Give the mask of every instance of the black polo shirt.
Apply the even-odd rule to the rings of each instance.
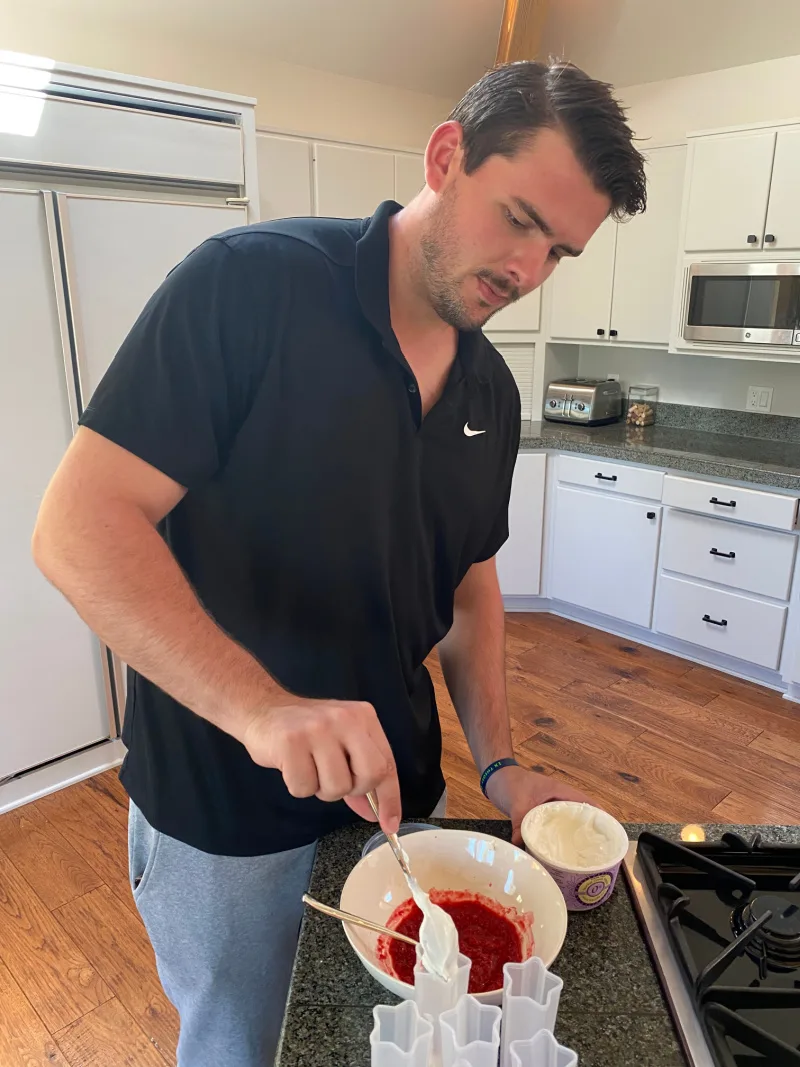
[[[479,331],[459,336],[458,354],[441,399],[422,420],[419,389],[390,326],[388,291],[388,220],[400,207],[388,201],[366,220],[295,219],[248,226],[207,240],[174,269],[143,310],[85,411],[81,422],[160,470],[189,490],[159,529],[209,614],[286,688],[304,696],[372,702],[396,757],[405,818],[429,815],[445,786],[440,766],[441,737],[432,684],[422,661],[452,626],[454,591],[472,564],[491,557],[506,539],[508,498],[520,431],[519,395],[507,365]],[[129,749],[120,776],[132,798],[155,828],[212,854],[253,855],[294,848],[356,818],[345,804],[291,797],[278,771],[258,767],[239,742],[184,707],[140,674],[131,671],[123,739]]]

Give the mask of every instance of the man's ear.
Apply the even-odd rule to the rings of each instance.
[[[429,140],[425,155],[425,178],[427,186],[435,193],[441,192],[444,187],[451,182],[456,173],[461,169],[463,160],[463,132],[460,123],[451,120],[442,124],[435,129]]]

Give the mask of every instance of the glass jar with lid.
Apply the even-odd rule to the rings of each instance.
[[[642,427],[652,425],[655,421],[657,400],[659,391],[657,386],[643,385],[630,385],[628,391],[628,400],[626,420],[627,424],[636,427]]]

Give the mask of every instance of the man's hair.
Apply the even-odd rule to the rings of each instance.
[[[537,131],[544,128],[560,131],[567,137],[577,158],[597,190],[611,198],[611,216],[620,219],[642,212],[646,205],[646,186],[643,157],[633,145],[633,135],[625,119],[625,112],[613,95],[611,86],[592,78],[579,68],[569,63],[521,61],[500,66],[490,71],[471,87],[450,114],[449,119],[459,122],[463,129],[464,169],[468,175],[494,154],[511,157],[531,143]]]

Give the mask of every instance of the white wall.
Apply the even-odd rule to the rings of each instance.
[[[742,410],[746,407],[747,386],[754,385],[774,388],[772,414],[800,416],[800,364],[774,363],[765,361],[726,359],[686,354],[671,354],[661,351],[580,346],[579,375],[603,378],[608,374],[619,373],[624,392],[630,384],[657,384],[660,390],[658,399],[672,403]]]
[[[259,53],[258,42],[249,41],[247,25],[241,25],[241,44],[234,50],[184,35],[179,40],[172,34],[114,21],[114,5],[110,4],[102,19],[74,18],[67,3],[46,7],[31,0],[21,5],[0,4],[0,48],[44,56],[60,61],[257,97],[256,119],[259,126],[279,128],[286,131],[397,148],[423,149],[433,128],[446,117],[455,101],[267,59]]]
[[[637,136],[657,141],[682,139],[687,132],[756,122],[800,118],[800,54],[721,70],[629,86],[619,89],[619,95],[629,109],[628,119]]]

